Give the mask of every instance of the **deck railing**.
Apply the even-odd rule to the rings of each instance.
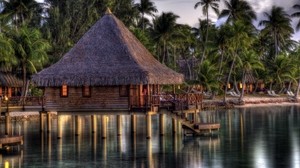
[[[2,97],[1,100],[1,106],[5,107],[5,106],[9,105],[7,106],[43,106],[44,104],[44,97],[32,96],[25,96],[27,97],[19,96],[13,96],[6,99]]]

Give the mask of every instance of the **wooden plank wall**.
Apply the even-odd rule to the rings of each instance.
[[[113,86],[109,87],[91,87],[91,97],[83,97],[82,94],[82,87],[69,87],[68,93],[68,97],[61,97],[60,94],[60,89],[59,87],[55,88],[45,88],[45,93],[44,93],[46,101],[45,102],[46,109],[49,109],[54,110],[59,108],[60,109],[96,109],[128,109],[128,97],[120,97],[119,92],[119,86]]]

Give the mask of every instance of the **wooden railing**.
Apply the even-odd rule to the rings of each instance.
[[[143,100],[141,101],[139,100],[140,96],[132,96],[130,97],[131,103],[131,107],[143,107],[158,106],[162,107],[167,106],[173,106],[177,108],[184,109],[188,107],[190,105],[201,106],[203,98],[202,94],[192,93],[186,93],[184,94],[159,94],[150,96],[146,95],[145,94],[142,98]]]
[[[44,97],[30,96],[23,97],[19,96],[15,96],[13,97],[7,98],[7,101],[6,99],[2,97],[1,100],[1,106],[5,107],[5,106],[9,105],[7,106],[43,106],[44,104]]]

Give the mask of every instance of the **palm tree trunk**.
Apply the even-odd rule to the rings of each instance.
[[[208,38],[208,30],[209,26],[208,19],[209,19],[208,14],[208,9],[206,13],[207,19],[207,21],[206,25],[207,23],[206,28],[206,35],[204,43],[203,52],[201,59],[200,64],[201,65],[204,59],[206,52],[206,46]]]
[[[25,96],[26,88],[26,72],[27,74],[26,69],[26,65],[23,61],[22,65],[23,63],[22,67],[23,75],[23,81],[22,92],[21,96],[24,97]]]
[[[298,101],[298,96],[300,89],[300,78],[298,81],[298,85],[295,93],[295,97],[293,97],[297,100],[295,101]]]
[[[240,101],[242,102],[243,101],[244,93],[245,79],[245,70],[243,70],[242,79],[242,89],[241,94],[239,100]]]
[[[165,64],[166,50],[166,42],[164,39],[163,44],[163,54],[162,63]]]
[[[235,63],[236,55],[235,53],[234,56],[230,69],[227,79],[225,86],[226,84],[225,89],[225,90],[223,102],[226,103],[226,95],[228,88],[227,90],[227,85],[230,81],[231,74]]]

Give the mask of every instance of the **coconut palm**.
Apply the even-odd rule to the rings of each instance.
[[[226,43],[227,49],[227,55],[228,53],[231,57],[230,60],[228,60],[230,63],[230,68],[227,76],[226,85],[230,82],[230,79],[234,68],[237,60],[238,62],[240,58],[241,59],[239,56],[250,48],[254,41],[253,36],[252,38],[250,32],[252,32],[252,27],[247,25],[245,25],[243,21],[235,21],[232,26],[228,25],[226,26],[229,26],[230,33],[233,35],[227,40],[227,45]],[[227,87],[225,87],[224,102],[226,102],[226,99]]]
[[[0,66],[11,67],[17,64],[17,60],[15,56],[14,55],[14,51],[11,44],[11,40],[8,38],[2,33],[0,33],[0,62]]]
[[[273,6],[270,12],[269,13],[265,12],[264,14],[266,18],[267,19],[259,21],[259,26],[264,26],[262,32],[264,35],[268,35],[272,37],[274,44],[274,48],[273,46],[275,58],[284,47],[287,43],[287,42],[291,37],[294,32],[292,27],[291,24],[291,20],[289,16],[284,10],[282,7]]]
[[[169,12],[167,13],[163,12],[160,16],[156,16],[153,20],[153,26],[151,30],[151,34],[153,38],[153,40],[157,42],[157,45],[158,55],[161,55],[160,56],[159,60],[163,63],[165,63],[165,61],[167,53],[167,42],[172,40],[172,36],[174,36],[177,25],[176,20],[180,17],[174,14],[175,13]],[[161,48],[160,46],[162,46],[162,50]]]
[[[37,73],[37,69],[42,69],[43,65],[47,63],[48,58],[47,53],[50,47],[49,43],[43,39],[42,38],[41,33],[36,29],[30,29],[25,27],[21,27],[17,30],[13,31],[9,34],[9,36],[12,40],[11,41],[12,46],[14,50],[14,53],[17,58],[22,71],[23,77],[23,91],[22,95],[24,96],[26,91],[27,79],[27,74],[33,73]]]
[[[1,15],[5,15],[9,18],[16,27],[18,27],[26,23],[35,22],[35,25],[33,26],[36,26],[40,24],[42,8],[42,4],[37,2],[34,0],[1,0],[1,2],[3,6],[3,10],[1,11]]]
[[[300,18],[300,4],[296,4],[292,7],[297,11],[295,12],[291,15],[293,17]],[[297,32],[300,28],[300,20],[298,20],[298,22],[296,26],[296,27]]]
[[[241,56],[239,68],[242,69],[242,91],[239,100],[242,101],[243,101],[244,93],[244,89],[246,78],[245,79],[246,73],[251,73],[255,70],[259,69],[260,70],[264,70],[264,66],[262,62],[260,60],[258,54],[253,51],[254,50],[248,50],[250,51],[246,51],[242,53],[241,52]]]
[[[241,20],[248,24],[252,24],[252,20],[256,20],[256,14],[251,6],[247,1],[243,0],[226,0],[225,3],[225,9],[222,10],[219,16],[219,18],[222,18],[227,17],[227,22],[234,22],[238,20]]]
[[[203,13],[206,17],[206,35],[204,43],[203,53],[200,63],[201,64],[205,56],[206,46],[206,44],[208,40],[208,35],[209,23],[208,25],[209,21],[209,13],[208,15],[209,8],[213,9],[214,12],[218,15],[219,15],[219,4],[217,4],[221,1],[219,0],[200,0],[200,1],[196,3],[194,7],[196,9],[200,4],[202,7],[202,11]]]
[[[292,64],[291,59],[290,57],[284,54],[281,54],[279,55],[270,62],[272,62],[268,68],[268,72],[269,78],[267,78],[267,80],[269,83],[270,84],[269,89],[272,90],[274,82],[275,83],[279,86],[277,87],[282,87],[284,81],[292,78],[293,65]]]
[[[135,4],[135,6],[140,13],[141,13],[142,17],[142,28],[144,31],[145,27],[145,23],[144,25],[145,18],[145,14],[152,16],[154,16],[154,14],[152,14],[157,12],[157,9],[153,2],[152,2],[149,0],[140,0],[140,3]]]
[[[206,60],[201,64],[200,69],[198,75],[198,80],[199,84],[203,86],[208,91],[213,93],[212,99],[214,96],[217,90],[219,89],[220,83],[218,79],[218,77],[222,74],[219,74],[218,69],[215,65],[208,60]]]

